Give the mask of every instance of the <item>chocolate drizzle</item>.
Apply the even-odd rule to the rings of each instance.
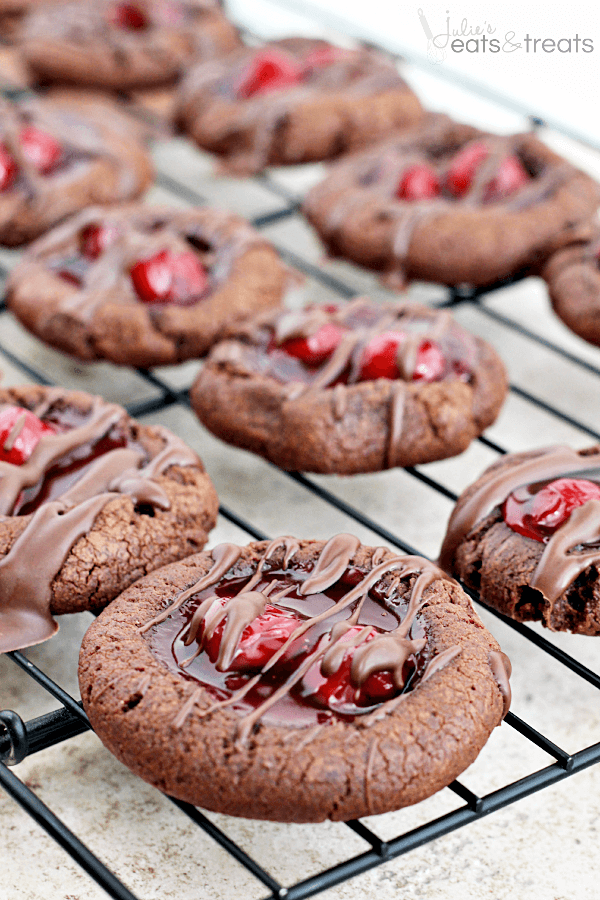
[[[197,456],[181,441],[165,429],[159,428],[157,432],[164,442],[163,448],[150,459],[142,447],[117,447],[96,458],[70,487],[58,497],[41,504],[30,517],[24,517],[26,525],[0,562],[0,653],[25,647],[49,638],[59,628],[51,616],[52,584],[74,544],[92,529],[94,521],[110,501],[124,494],[129,496],[133,504],[146,504],[155,509],[169,509],[169,499],[156,479],[172,465],[198,465]],[[10,517],[17,499],[23,490],[38,483],[53,464],[83,447],[95,445],[124,417],[124,411],[116,405],[106,403],[99,398],[92,398],[91,406],[82,423],[59,433],[43,435],[28,460],[20,466],[0,461],[0,516]],[[61,392],[50,389],[44,406],[51,407],[65,396]]]
[[[409,382],[413,380],[419,347],[424,340],[438,343],[447,365],[443,378],[459,378],[470,381],[479,353],[475,338],[456,324],[448,312],[410,304],[376,304],[365,297],[358,297],[335,312],[324,307],[264,314],[241,331],[240,338],[254,348],[257,352],[243,353],[238,342],[224,341],[214,347],[210,360],[218,365],[231,366],[238,370],[269,375],[283,383],[287,400],[293,401],[324,389],[330,389],[334,419],[342,419],[347,401],[347,387],[359,383],[362,356],[366,347],[375,337],[389,331],[401,332],[405,337],[398,345],[396,360],[399,377],[389,383],[389,421],[386,463],[388,467],[396,467],[402,447],[405,408]],[[318,367],[309,367],[284,352],[285,341],[296,338],[308,338],[329,323],[343,330],[342,339],[330,357]],[[453,363],[461,363],[462,374],[454,374]]]
[[[456,550],[474,528],[500,505],[517,488],[527,485],[535,485],[566,477],[582,478],[600,483],[600,451],[580,453],[566,446],[552,446],[532,453],[511,465],[503,465],[496,470],[491,470],[482,477],[481,482],[464,501],[460,501],[452,514],[440,554],[439,565],[448,571],[452,571]],[[589,566],[600,564],[600,501],[590,500],[572,512],[571,516],[550,536],[530,582],[532,588],[541,592],[552,608],[560,597]]]
[[[354,650],[350,672],[351,682],[357,690],[375,673],[390,672],[399,695],[389,700],[353,710],[358,722],[368,725],[396,707],[403,697],[407,660],[421,657],[426,650],[427,640],[415,625],[419,613],[428,600],[427,591],[437,581],[447,578],[435,565],[420,557],[392,555],[381,547],[372,552],[369,571],[352,569],[351,563],[361,544],[353,535],[339,534],[324,545],[307,577],[302,563],[294,571],[295,578],[289,584],[281,580],[281,553],[272,569],[264,568],[276,549],[283,548],[283,571],[287,570],[290,560],[301,546],[293,538],[279,538],[267,545],[256,564],[256,571],[225,601],[215,592],[201,598],[182,633],[184,646],[199,643],[194,656],[177,664],[187,672],[191,661],[198,657],[219,626],[222,630],[216,666],[218,671],[226,671],[234,660],[243,631],[269,604],[275,604],[295,589],[298,599],[290,607],[301,612],[303,598],[313,597],[335,587],[335,597],[324,610],[300,619],[300,623],[255,674],[226,698],[206,704],[206,691],[197,686],[188,694],[173,723],[175,729],[181,728],[190,714],[204,717],[220,709],[239,705],[249,693],[265,680],[292,647],[305,646],[306,651],[292,671],[287,668],[268,696],[262,692],[258,704],[238,716],[237,741],[244,743],[249,737],[254,727],[274,705],[286,698],[316,663],[323,675],[328,676],[338,671],[348,650]],[[148,639],[151,649],[163,659],[163,643],[155,643],[160,633],[160,625],[196,595],[218,586],[226,574],[235,579],[236,573],[231,571],[243,551],[234,545],[221,545],[212,551],[213,564],[207,574],[177,597],[160,613],[139,628],[141,635],[155,629]],[[391,610],[395,626],[388,624],[383,631],[369,624],[357,625],[368,596],[384,577],[396,572],[383,609]],[[410,690],[431,677],[461,652],[460,646],[453,646],[419,664],[419,675],[411,678]],[[402,620],[396,592],[401,583],[412,579]],[[236,589],[226,585],[239,583],[225,579],[223,584],[227,594]],[[351,590],[344,591],[345,577],[350,577]],[[259,591],[256,586],[266,578],[266,586]]]

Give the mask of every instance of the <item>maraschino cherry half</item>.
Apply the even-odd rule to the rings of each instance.
[[[545,543],[569,518],[574,510],[591,500],[600,500],[600,483],[574,478],[561,478],[548,483],[535,492],[528,486],[521,487],[511,493],[502,505],[502,513],[505,523],[514,531],[528,538]]]
[[[43,421],[30,411],[16,406],[8,406],[0,411],[0,461],[20,466],[27,462],[42,437],[47,434],[55,434],[55,429]]]
[[[57,139],[52,135],[32,125],[27,125],[21,129],[18,137],[22,151],[25,157],[38,174],[45,176],[52,174],[62,161],[63,157],[63,148]],[[5,143],[0,142],[0,192],[8,190],[15,184],[19,173],[19,165]]]
[[[357,376],[354,380],[360,382],[382,379],[394,380],[402,377],[398,364],[398,352],[400,347],[407,339],[407,334],[402,331],[389,330],[373,337],[362,351],[359,361]],[[333,354],[342,340],[345,329],[334,323],[326,323],[309,336],[288,339],[281,344],[279,349],[298,359],[308,367],[313,368],[324,364]],[[413,381],[432,382],[440,380],[446,372],[447,364],[440,346],[435,341],[424,338],[418,345],[412,376]],[[455,374],[461,374],[457,368]]]
[[[490,155],[491,150],[485,140],[478,139],[468,143],[453,156],[444,175],[439,175],[433,165],[427,162],[415,163],[409,166],[401,173],[396,189],[396,199],[412,202],[426,200],[444,196],[448,199],[461,199],[469,193],[482,166]],[[499,158],[494,172],[489,175],[481,189],[481,200],[485,203],[502,200],[517,192],[529,182],[530,176],[516,153],[507,153]]]
[[[315,71],[326,68],[334,63],[344,55],[344,51],[329,44],[314,49],[300,59],[274,48],[268,48],[256,54],[244,70],[235,88],[237,97],[241,99],[246,99],[298,86],[310,78]]]
[[[132,266],[130,273],[132,283],[139,299],[150,304],[171,302],[180,305],[194,304],[208,288],[208,272],[191,250],[177,253],[165,250],[139,261]]]

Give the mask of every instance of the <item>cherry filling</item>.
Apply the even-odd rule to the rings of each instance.
[[[271,605],[267,604],[264,613],[256,618],[245,628],[239,641],[235,655],[228,668],[229,671],[250,672],[260,670],[285,643],[302,621],[300,617],[291,614]],[[216,665],[225,627],[224,619],[217,626],[204,646],[210,661]],[[226,601],[214,601],[224,607]]]
[[[110,8],[108,15],[110,23],[122,29],[135,31],[147,28],[149,23],[147,18],[143,10],[135,4],[129,3],[117,3]]]
[[[331,66],[344,55],[344,51],[332,46],[324,46],[312,50],[301,61],[275,49],[267,49],[255,56],[244,70],[235,88],[236,97],[245,99],[296,86],[310,78],[315,71]]]
[[[29,161],[40,174],[45,175],[51,174],[61,162],[63,157],[63,150],[59,142],[49,133],[31,125],[23,128],[20,134],[20,142],[24,153]]]
[[[399,200],[415,201],[434,198],[441,194],[441,185],[437,175],[431,166],[424,164],[415,164],[404,171],[397,188],[396,195]]]
[[[359,376],[358,381],[374,380],[381,378],[392,380],[399,378],[401,374],[398,365],[398,351],[407,336],[404,332],[388,331],[372,339],[363,352],[360,363]],[[442,379],[446,371],[446,361],[438,344],[429,340],[423,340],[418,347],[413,371],[412,380],[430,383]]]
[[[308,366],[317,366],[328,360],[339,344],[343,336],[343,329],[336,325],[327,323],[323,325],[315,332],[307,337],[291,338],[281,344],[280,349],[289,355],[299,359]]]
[[[366,574],[350,568],[337,583],[323,592],[302,596],[298,590],[309,572],[299,569],[263,571],[260,581],[249,590],[268,593],[270,601],[285,590],[285,595],[267,603],[263,612],[244,628],[226,671],[219,671],[218,658],[227,625],[224,619],[211,631],[211,616],[225,606],[226,600],[242,593],[250,578],[230,578],[194,596],[148,633],[150,647],[155,656],[172,671],[205,687],[216,702],[229,699],[255,678],[256,683],[233,702],[233,708],[243,714],[258,708],[289,680],[314,652],[322,647],[334,624],[348,618],[356,608],[356,604],[309,626],[306,632],[293,640],[268,671],[263,670],[288,641],[299,626],[331,609]],[[395,630],[406,615],[406,603],[388,599],[374,587],[368,594],[357,623],[349,627],[342,640],[350,643],[334,673],[322,675],[320,659],[316,660],[283,696],[264,715],[264,720],[299,725],[330,722],[337,716],[352,718],[411,687],[426,665],[425,653],[410,655],[403,669],[404,686],[397,686],[390,671],[373,672],[361,686],[352,682],[351,660],[357,649],[381,634]],[[204,624],[190,631],[194,613],[205,599],[217,595],[205,616],[208,637],[204,640]],[[411,639],[425,636],[418,618],[413,624],[407,637]]]
[[[278,374],[282,354],[297,359],[309,369],[313,369],[326,363],[338,347],[346,329],[333,323],[326,323],[309,336],[289,339],[278,345],[272,340],[268,349],[275,367],[274,373]],[[400,349],[408,337],[406,332],[389,330],[373,337],[363,350],[358,361],[357,374],[351,378],[353,383],[382,379],[394,380],[403,377],[398,361]],[[412,381],[432,383],[450,375],[461,378],[468,378],[469,370],[465,362],[459,359],[447,359],[440,345],[435,341],[425,338],[418,344],[412,370]],[[335,381],[347,382],[349,377],[347,372]],[[288,373],[291,377],[302,376],[301,372],[292,371]]]
[[[351,674],[352,660],[357,649],[353,646],[344,654],[343,659],[337,671],[324,676],[319,661],[312,665],[303,677],[301,684],[301,694],[321,706],[342,713],[352,706],[361,707],[369,707],[392,698],[399,692],[390,671],[373,672],[360,687],[352,683]],[[346,637],[348,641],[358,637],[363,630],[362,626],[351,626]],[[405,684],[409,680],[414,668],[407,664],[404,674]],[[364,639],[364,644],[372,641],[376,634],[375,628]]]
[[[76,483],[99,457],[117,448],[130,447],[145,455],[143,447],[130,439],[119,425],[115,425],[109,431],[95,440],[82,445],[69,452],[49,466],[38,483],[22,491],[10,515],[27,515],[34,512],[42,503],[58,498]],[[20,466],[29,460],[41,438],[46,435],[60,434],[82,425],[87,417],[73,410],[52,411],[46,419],[40,419],[31,411],[12,405],[0,411],[0,460]]]
[[[90,224],[83,229],[79,237],[79,248],[81,253],[86,259],[95,260],[113,243],[118,234],[118,230],[115,226],[95,224]]]
[[[15,465],[21,465],[28,460],[43,435],[56,433],[55,428],[41,420],[31,412],[21,407],[9,406],[0,411],[0,460]]]
[[[302,79],[301,70],[295,60],[275,50],[266,50],[254,57],[244,71],[236,87],[236,93],[239,98],[246,99],[297,85]]]
[[[63,162],[63,149],[58,141],[50,134],[31,125],[23,127],[19,135],[19,140],[25,156],[40,175],[49,175]],[[4,143],[0,142],[0,191],[5,191],[11,188],[17,179],[19,172],[18,166],[13,156]]]
[[[547,542],[552,534],[568,520],[574,510],[590,500],[600,500],[600,483],[574,478],[561,478],[543,485],[530,485],[519,488],[511,493],[502,506],[502,513],[505,523],[513,530],[524,536],[540,542]]]
[[[448,191],[455,197],[461,197],[468,192],[480,167],[490,155],[490,149],[483,140],[476,140],[469,143],[459,151],[452,161],[446,174],[445,185]],[[490,201],[499,200],[509,196],[523,187],[528,183],[530,177],[520,160],[515,154],[505,156],[500,162],[496,174],[486,185],[483,197],[484,201]]]
[[[207,289],[209,280],[207,271],[192,251],[175,254],[166,250],[138,262],[131,268],[130,275],[136,294],[142,302],[151,304],[171,302],[180,305],[191,305],[198,301]]]

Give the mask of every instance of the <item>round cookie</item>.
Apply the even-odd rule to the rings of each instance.
[[[343,257],[384,274],[392,286],[401,287],[407,279],[424,279],[452,285],[463,283],[482,286],[508,277],[541,263],[553,247],[566,242],[574,225],[588,218],[598,205],[600,186],[591,178],[562,159],[531,134],[503,136],[485,133],[471,126],[457,123],[442,115],[430,115],[410,132],[398,134],[381,144],[351,156],[332,167],[330,174],[307,194],[303,210],[332,255]]]
[[[448,784],[471,763],[508,708],[510,664],[476,615],[467,596],[435,566],[421,557],[396,555],[384,548],[363,547],[353,535],[337,535],[326,543],[286,537],[241,548],[229,543],[165,568],[138,582],[102,613],[83,639],[79,671],[82,702],[102,743],[137,774],[168,794],[211,810],[259,819],[301,822],[343,820],[380,813],[418,802]]]
[[[422,116],[421,104],[393,65],[372,50],[341,50],[324,41],[305,38],[290,38],[251,48],[244,48],[219,61],[196,65],[184,78],[179,89],[179,119],[183,127],[201,147],[218,154],[227,170],[235,174],[254,174],[268,165],[293,164],[332,158],[384,136],[394,129],[412,124]]]
[[[19,102],[0,101],[0,243],[13,247],[32,240],[66,217],[93,203],[110,203],[138,198],[154,178],[151,161],[136,133],[135,126],[108,103],[80,98],[73,102],[63,97],[45,99],[24,99]]]
[[[51,345],[84,360],[108,359],[116,363],[146,367],[167,364],[204,355],[226,325],[282,303],[290,275],[272,246],[244,220],[234,214],[202,208],[188,210],[134,205],[112,208],[90,208],[57,227],[34,244],[10,276],[6,297],[9,308],[29,330]]]
[[[551,629],[590,635],[600,634],[600,447],[577,451],[565,446],[553,446],[524,453],[507,455],[488,469],[461,495],[450,519],[440,558],[440,565],[480,594],[482,600],[517,621],[536,620]]]
[[[92,3],[68,2],[37,10],[31,14],[23,25],[22,46],[24,60],[40,82],[84,85],[119,90],[162,84],[173,83],[192,59],[209,59],[231,51],[241,45],[238,33],[215,2],[197,0],[136,0],[132,3],[115,0],[101,0]]]
[[[252,451],[284,468],[328,473],[351,474],[433,461],[460,453],[496,418],[508,388],[503,364],[491,346],[458,326],[447,311],[434,310],[414,303],[378,304],[360,297],[345,306],[310,307],[298,312],[279,311],[261,316],[232,331],[213,348],[191,391],[192,406],[205,426],[223,440]]]
[[[580,239],[554,253],[540,273],[547,283],[550,296],[554,310],[564,323],[573,331],[588,342],[600,346],[600,225],[595,221],[586,228],[582,228]]]
[[[160,426],[143,426],[132,420],[122,408],[85,393],[27,385],[0,391],[0,653],[28,646],[50,638],[59,628],[51,616],[85,610],[99,610],[143,574],[202,549],[216,520],[218,505],[216,493],[197,455],[178,438]]]

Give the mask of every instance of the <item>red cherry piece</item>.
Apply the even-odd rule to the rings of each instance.
[[[239,98],[246,99],[259,95],[295,86],[302,80],[302,71],[297,62],[289,57],[275,51],[267,50],[255,56],[242,74],[236,89],[236,93]]]
[[[192,251],[175,254],[165,250],[134,265],[130,271],[131,278],[138,297],[145,303],[160,303],[173,302],[184,304],[196,301],[206,289],[208,281],[207,272]]]
[[[63,152],[61,146],[54,136],[33,126],[27,126],[20,132],[20,142],[25,155],[29,161],[40,174],[46,175],[51,173],[61,161]]]
[[[80,236],[80,248],[82,255],[91,260],[97,259],[113,242],[118,233],[117,229],[113,226],[104,226],[96,224],[90,224],[83,229]]]
[[[430,166],[426,165],[417,164],[408,168],[403,174],[396,193],[397,198],[401,200],[414,201],[432,198],[440,195],[441,191],[441,186],[438,178],[435,172]]]
[[[137,5],[128,3],[117,3],[109,10],[109,21],[113,24],[120,28],[128,30],[140,30],[146,28],[148,24],[148,20],[145,14]]]
[[[0,191],[8,190],[13,184],[16,178],[17,172],[17,166],[14,159],[4,144],[0,142]]]
[[[364,350],[361,359],[358,380],[363,381],[375,380],[381,378],[392,380],[398,378],[400,374],[397,364],[398,347],[406,338],[405,332],[387,331],[373,338]]]
[[[267,604],[264,613],[256,618],[244,629],[235,654],[228,671],[251,671],[260,669],[265,666],[301,623],[301,619],[292,613]],[[215,629],[205,648],[211,662],[216,663],[226,622],[224,619]]]
[[[387,700],[399,692],[389,671],[373,672],[359,688],[350,681],[352,659],[356,648],[350,648],[346,653],[340,666],[336,672],[327,676],[322,674],[319,660],[307,671],[302,680],[302,694],[319,705],[337,711],[344,712],[344,707],[367,706]],[[362,626],[354,626],[348,630],[348,639],[354,637],[362,630]],[[365,644],[375,636],[375,631],[366,636]]]
[[[281,349],[290,355],[296,357],[309,366],[317,366],[327,360],[333,353],[339,344],[343,335],[342,329],[336,325],[330,323],[322,326],[314,333],[306,338],[292,338],[286,341],[281,345]]]
[[[551,482],[533,495],[527,487],[520,488],[509,495],[502,507],[502,512],[505,523],[513,530],[531,539],[543,542],[563,524],[567,521],[574,509],[593,499],[600,500],[600,484],[583,479],[563,478]]]
[[[0,460],[15,465],[21,465],[28,460],[42,436],[46,434],[54,434],[56,430],[29,411],[20,407],[11,406],[0,411]]]
[[[470,187],[476,171],[489,154],[489,149],[483,141],[473,141],[465,146],[454,158],[446,175],[446,185],[449,191],[455,196],[461,196],[467,192]]]
[[[529,176],[525,168],[517,156],[513,155],[504,159],[500,165],[497,173],[488,186],[485,199],[489,201],[500,200],[514,193],[525,186],[529,180]]]
[[[424,382],[431,383],[442,379],[446,369],[446,361],[438,344],[434,341],[426,340],[420,344],[418,352],[412,380],[416,382]]]

